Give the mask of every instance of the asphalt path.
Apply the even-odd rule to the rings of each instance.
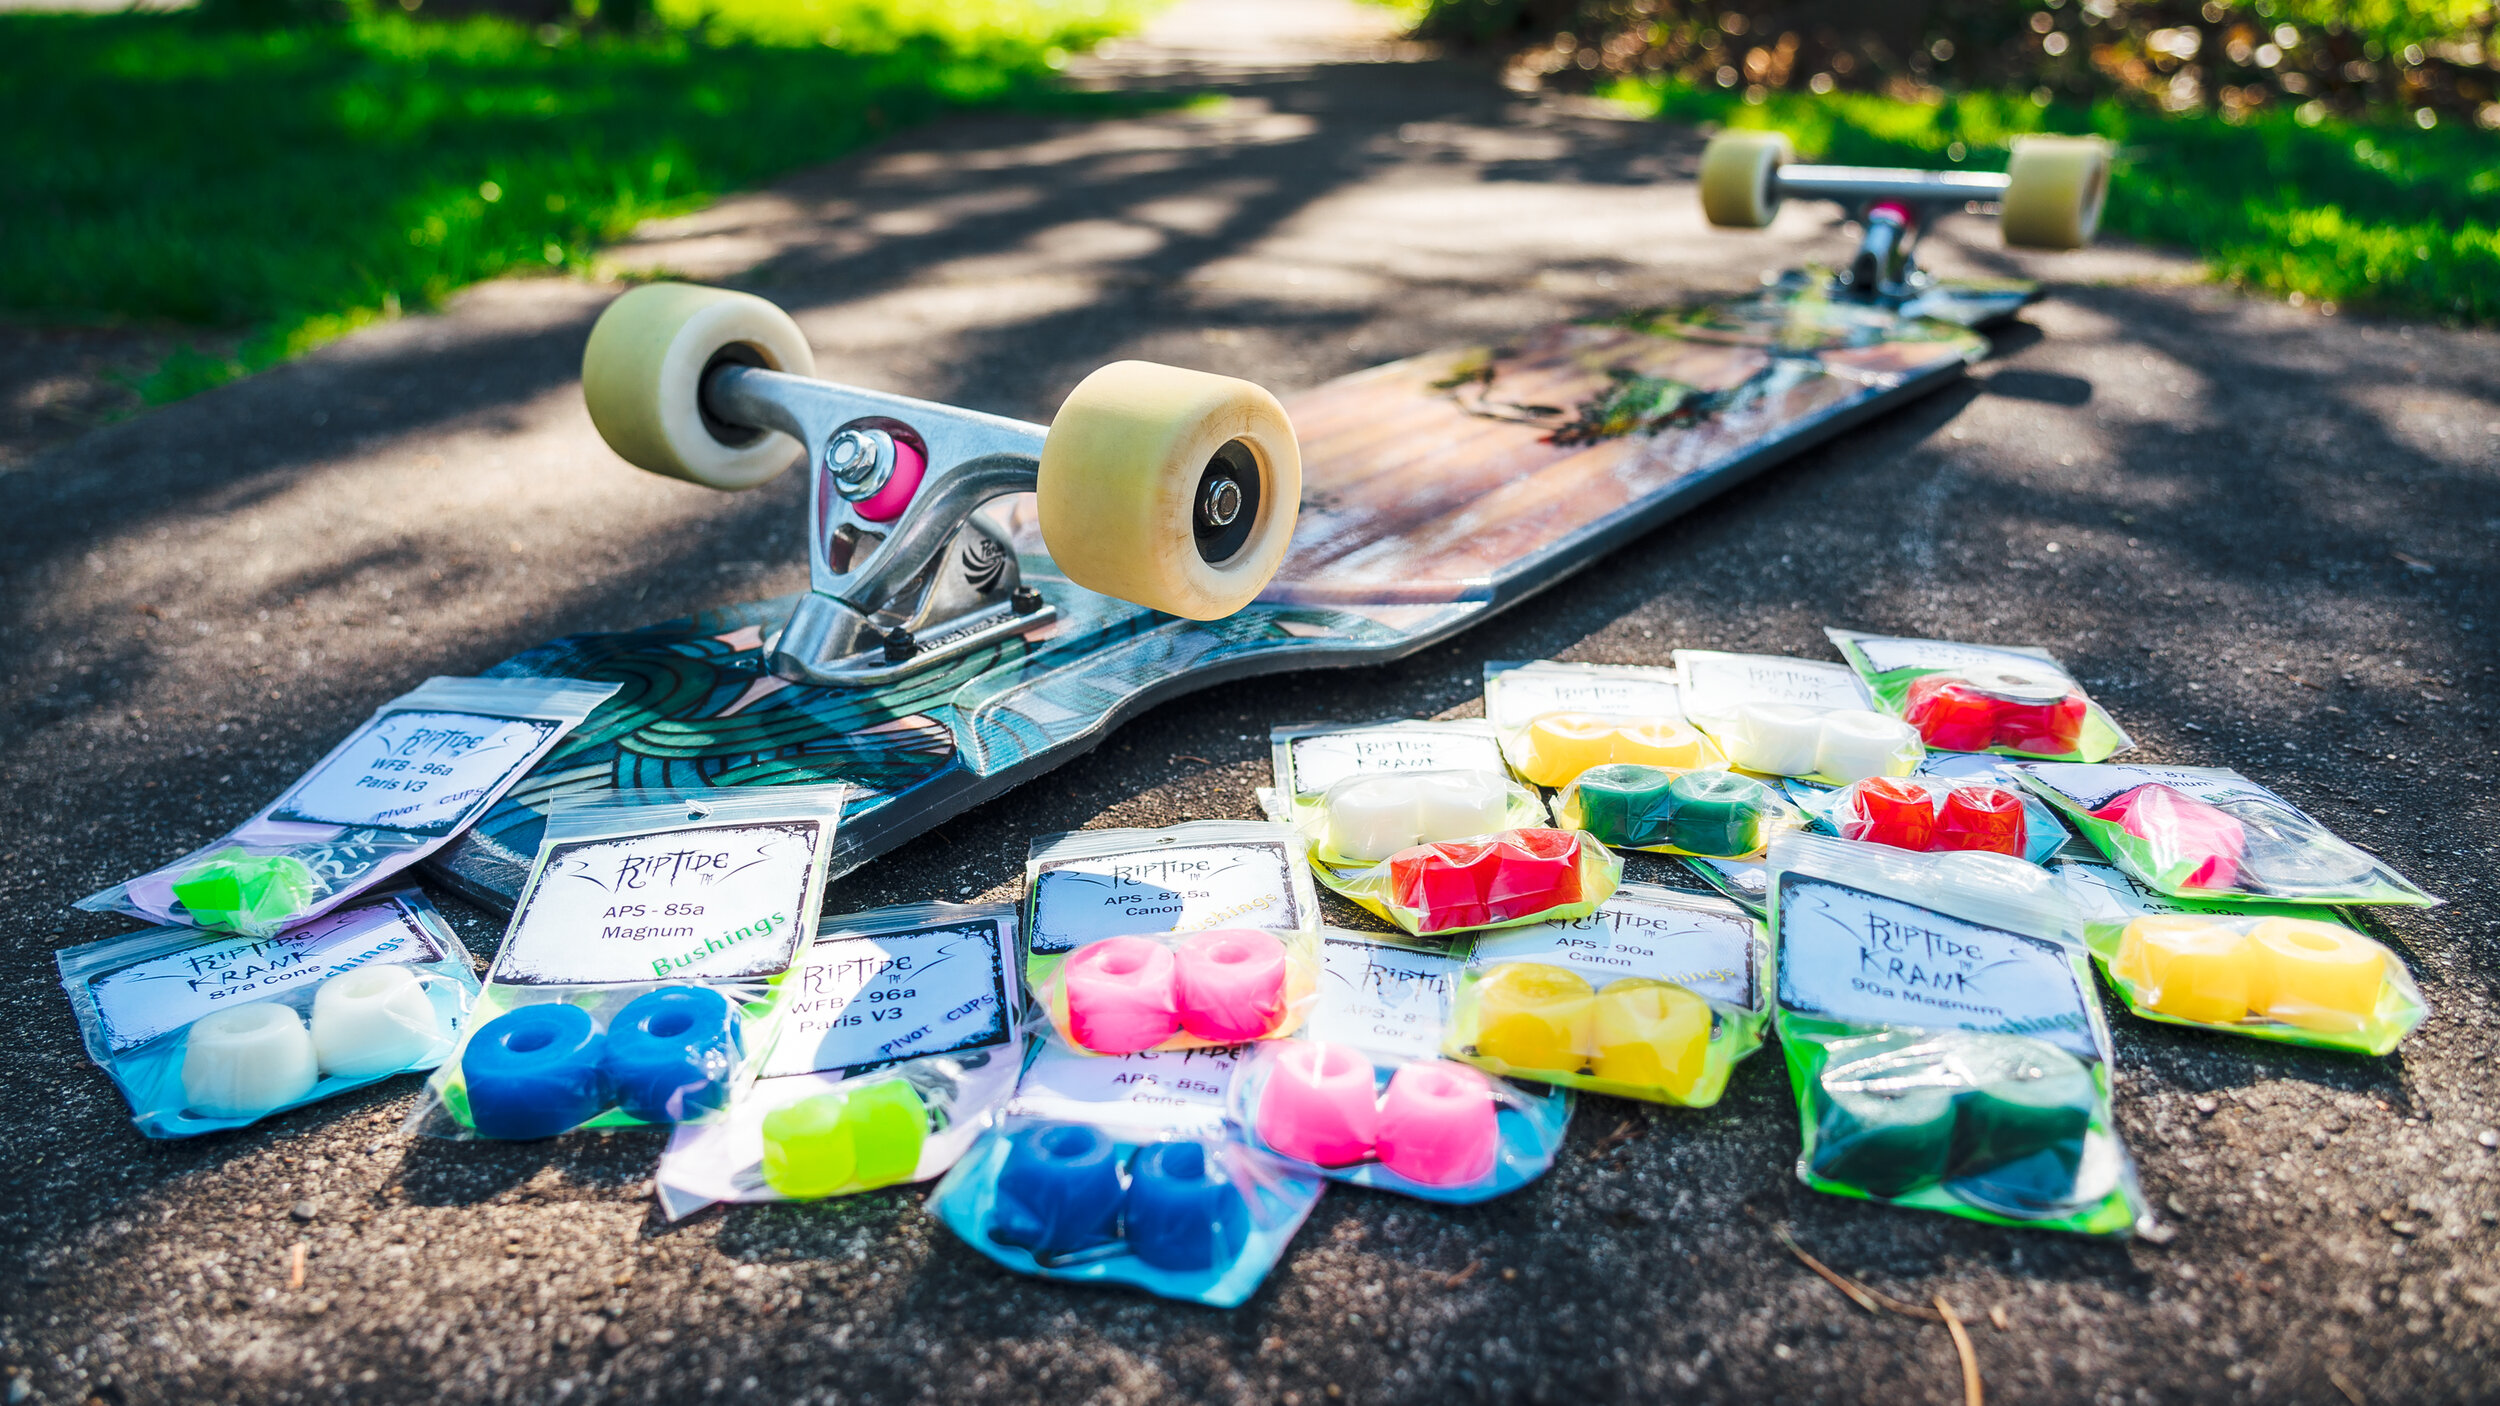
[[[2373,920],[2409,962],[2435,1014],[2394,1057],[2354,1059],[2185,1032],[2115,1014],[2119,1115],[2167,1234],[2122,1245],[2000,1229],[1816,1195],[1795,1180],[1796,1118],[1775,1048],[1743,1065],[1718,1108],[1684,1112],[1588,1098],[1553,1174],[1506,1200],[1460,1210],[1335,1188],[1254,1300],[1229,1313],[1012,1278],[934,1224],[915,1189],[661,1223],[647,1197],[649,1134],[500,1147],[421,1142],[400,1132],[416,1083],[404,1079],[217,1138],[151,1144],[80,1048],[50,953],[127,927],[68,903],[185,851],[252,811],[375,705],[429,675],[472,673],[538,640],[798,589],[801,491],[793,480],[734,498],[632,472],[590,430],[574,378],[587,325],[619,286],[553,279],[495,284],[257,378],[72,440],[8,471],[0,540],[1,760],[0,1007],[16,1048],[0,1116],[0,1342],[6,1401],[919,1401],[1962,1400],[1955,1348],[1934,1321],[1856,1305],[1790,1255],[1779,1235],[1905,1305],[1951,1304],[1996,1401],[2467,1401],[2500,1392],[2500,1088],[2495,1087],[2494,825],[2500,337],[2304,311],[2206,284],[2178,257],[2140,249],[2016,259],[1968,219],[1933,250],[1943,268],[2038,274],[2055,287],[1965,383],[1861,429],[1662,529],[1455,643],[1383,669],[1266,679],[1161,706],[1060,771],[948,824],[836,886],[836,907],[1014,892],[1029,834],[1254,814],[1270,725],[1302,719],[1469,713],[1486,657],[1663,662],[1678,645],[1828,656],[1824,624],[2049,646],[2162,761],[2241,767],[2450,901]],[[1300,388],[1398,354],[1508,336],[1558,317],[1747,288],[1763,269],[1845,248],[1824,212],[1794,208],[1764,235],[1706,231],[1690,185],[1700,134],[1505,90],[1488,67],[1409,54],[1352,7],[1194,4],[1083,70],[1088,82],[1212,91],[1219,99],[1101,123],[959,118],[639,236],[617,265],[738,283],[792,308],[828,376],[1038,419],[1094,365],[1143,356]],[[444,900],[481,957],[500,922]]]

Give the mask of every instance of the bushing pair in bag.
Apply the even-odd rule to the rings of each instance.
[[[725,1107],[744,1048],[741,1016],[728,997],[710,987],[670,984],[631,998],[602,1025],[584,1005],[556,999],[509,1009],[476,1030],[461,1053],[459,1068],[470,1128],[479,1136],[505,1140],[549,1138],[589,1122],[612,1108],[641,1123],[674,1123],[699,1119]]]

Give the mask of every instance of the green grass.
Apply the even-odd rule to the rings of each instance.
[[[2405,120],[2363,124],[2330,118],[2305,126],[2290,112],[2270,111],[2234,123],[2206,114],[2167,115],[2107,101],[2089,109],[2035,105],[2029,97],[1963,93],[1930,105],[1863,94],[1772,93],[1753,105],[1735,91],[1627,82],[1609,93],[1665,118],[1784,129],[1808,156],[1839,162],[2003,169],[2009,138],[2033,131],[2099,132],[2120,151],[2103,228],[2146,241],[2189,248],[2225,280],[2309,299],[2466,324],[2500,325],[2500,146],[2490,134],[2449,123],[2427,131]]]
[[[0,308],[49,320],[174,322],[217,331],[170,357],[140,385],[149,401],[171,399],[285,358],[364,323],[434,303],[465,284],[514,271],[580,267],[643,219],[696,207],[721,193],[836,154],[950,106],[1009,103],[1067,108],[1095,101],[1053,88],[1051,71],[1067,54],[1131,25],[1152,0],[659,0],[667,32],[630,36],[539,30],[492,18],[433,24],[388,12],[338,24],[249,31],[196,15],[0,15]]]

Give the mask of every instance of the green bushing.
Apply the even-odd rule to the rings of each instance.
[[[1817,1085],[1816,1144],[1809,1168],[1815,1175],[1889,1199],[1943,1179],[1954,1141],[1957,1096],[1964,1088],[1944,1059],[1952,1040],[1910,1031],[1899,1031],[1832,1043]]]
[[[855,1089],[818,1094],[768,1112],[763,1121],[761,1170],[766,1185],[792,1199],[816,1199],[848,1189],[863,1189],[906,1180],[915,1173],[928,1132],[928,1109],[916,1089],[904,1079],[887,1079]]]
[[[205,927],[243,931],[266,932],[311,906],[322,887],[308,865],[292,855],[255,856],[240,848],[228,848],[184,872],[170,885],[173,894],[191,920]]]
[[[1960,1177],[2031,1159],[2040,1153],[2062,1153],[2068,1180],[2097,1103],[2098,1088],[2087,1067],[2071,1053],[2040,1041],[2017,1036],[1975,1034],[1965,1035],[1960,1057],[1971,1087],[1960,1096],[1958,1121],[1950,1161],[1950,1175]]]

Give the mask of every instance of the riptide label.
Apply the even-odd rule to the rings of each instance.
[[[522,901],[489,980],[524,985],[604,985],[655,981],[763,980],[787,970],[795,958],[810,882],[826,834],[821,821],[800,820],[679,827],[629,836],[594,838],[559,845],[549,852]]]
[[[1130,852],[1041,862],[1034,883],[1031,951],[1056,955],[1102,938],[1230,928],[1300,929],[1311,920],[1298,896],[1291,854],[1285,841],[1258,840],[1193,846],[1153,847]]]
[[[1391,772],[1482,770],[1498,776],[1507,774],[1497,740],[1489,731],[1431,728],[1365,728],[1294,737],[1288,745],[1295,793],[1305,797],[1316,796],[1349,777]]]
[[[508,778],[534,762],[556,738],[562,725],[550,719],[508,718],[457,712],[410,710],[383,714],[352,735],[283,796],[271,809],[269,820],[392,830],[432,838],[451,834],[496,795]]]
[[[2068,949],[2063,944],[1970,921],[1808,874],[1783,874],[1778,895],[1778,999],[1786,1011],[1854,1024],[1966,1030],[2030,1036],[2056,1045],[2090,1062],[2102,1059],[2096,1027]]]
[[[88,985],[108,1043],[117,1054],[179,1030],[215,1009],[280,997],[311,988],[344,971],[371,965],[440,963],[446,954],[410,906],[393,899],[341,909],[271,938],[207,937],[196,945],[92,976]]]
[[[1054,1040],[1046,1042],[1026,1069],[1007,1111],[1010,1116],[1071,1120],[1118,1128],[1211,1137],[1225,1128],[1225,1095],[1244,1046],[1103,1056],[1079,1053]]]
[[[1306,1024],[1307,1039],[1350,1045],[1373,1055],[1431,1058],[1439,1054],[1446,1003],[1463,962],[1455,956],[1332,936],[1324,941],[1319,998]]]
[[[903,1060],[1003,1046],[1014,1038],[1010,990],[1011,928],[995,918],[908,931],[819,937],[785,984],[784,1025],[761,1071],[764,1078],[830,1073],[846,1078]]]
[[[1478,966],[1517,961],[1546,962],[1575,969],[1597,984],[1628,977],[1655,979],[1683,986],[1709,999],[1754,1011],[1760,1004],[1758,924],[1730,901],[1642,885],[1627,885],[1592,913],[1579,918],[1487,933],[1476,940],[1472,961]]]

